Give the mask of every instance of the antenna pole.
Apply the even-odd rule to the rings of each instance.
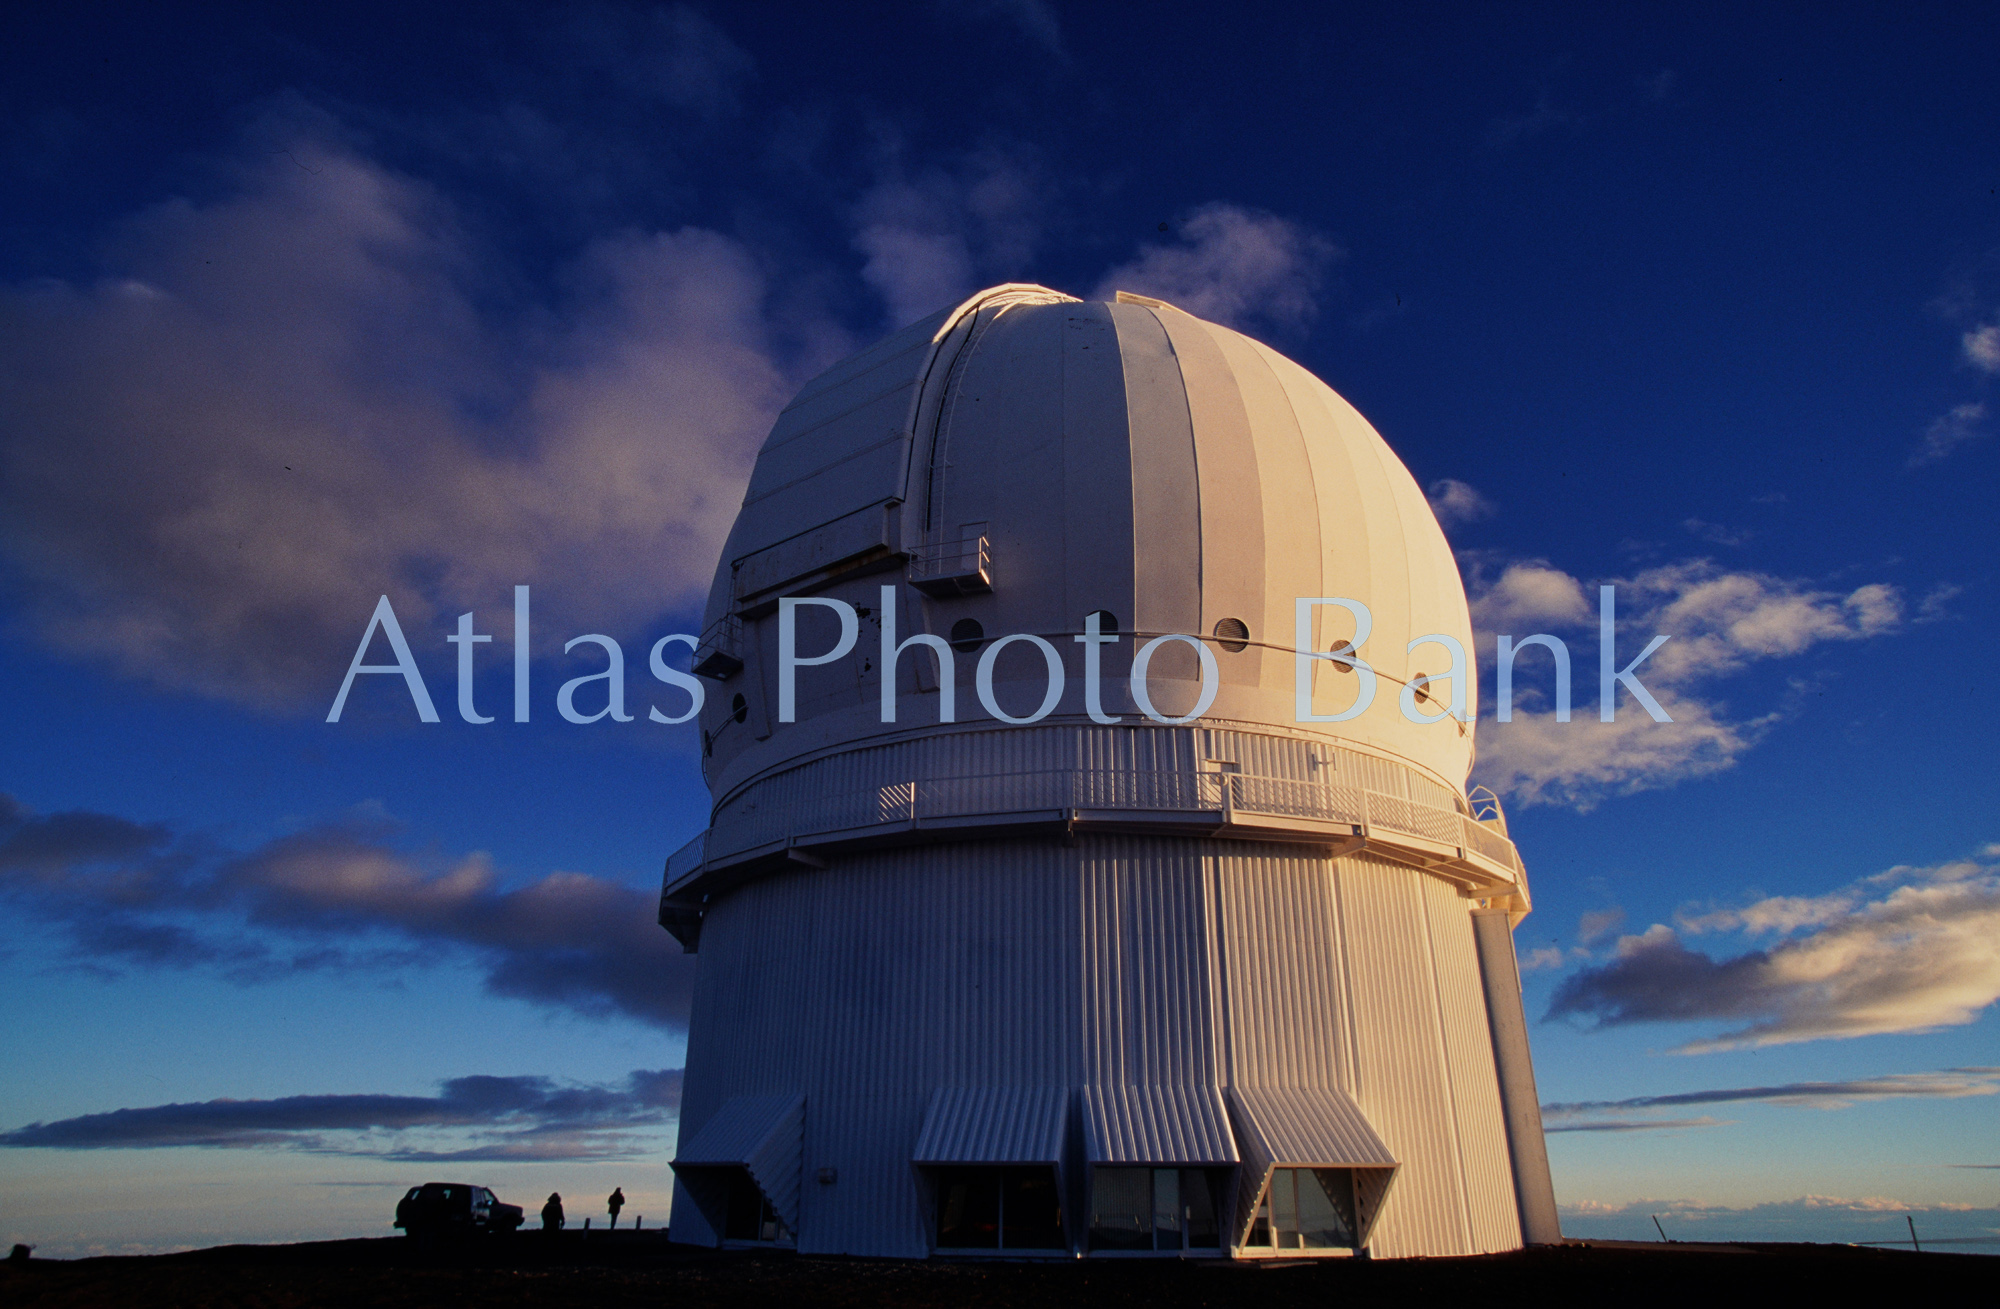
[[[1913,1248],[1916,1252],[1921,1253],[1921,1247],[1914,1226],[1913,1216],[1906,1214],[1906,1223],[1908,1224]]]
[[[1656,1215],[1652,1215],[1651,1217],[1663,1243],[1668,1241]]]

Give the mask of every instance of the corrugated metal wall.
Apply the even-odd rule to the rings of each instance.
[[[1047,839],[871,851],[820,870],[780,873],[736,889],[709,909],[699,958],[681,1127],[688,1141],[732,1096],[803,1093],[806,1103],[798,1243],[801,1251],[923,1257],[930,1247],[923,1182],[910,1158],[938,1087],[1200,1088],[1205,1104],[1221,1086],[1330,1086],[1353,1098],[1402,1166],[1373,1242],[1380,1254],[1467,1254],[1520,1244],[1467,902],[1419,871],[1363,856],[1331,861],[1303,849],[1143,837],[1086,836],[1069,845]],[[816,1181],[823,1167],[838,1169],[834,1184]]]
[[[1515,1249],[1523,1243],[1509,1159],[1504,1145],[1506,1134],[1496,1067],[1474,939],[1466,902],[1434,878],[1420,879],[1432,947],[1431,955],[1464,1176],[1464,1184],[1473,1248],[1483,1251]]]

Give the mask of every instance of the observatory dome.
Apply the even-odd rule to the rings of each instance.
[[[1216,660],[1217,694],[1200,721],[1344,741],[1409,766],[1448,789],[1461,790],[1472,761],[1476,684],[1462,675],[1463,719],[1451,717],[1452,681],[1428,683],[1416,723],[1403,713],[1401,690],[1415,677],[1451,672],[1449,647],[1410,641],[1443,634],[1471,651],[1468,609],[1453,554],[1414,478],[1355,408],[1300,365],[1247,336],[1141,296],[1088,304],[1037,286],[999,286],[899,332],[812,381],[782,414],[759,457],[707,605],[709,649],[757,666],[706,714],[709,777],[719,794],[802,755],[939,721],[936,686],[917,651],[905,656],[894,724],[883,724],[870,666],[880,629],[873,583],[900,567],[928,594],[921,611],[898,614],[898,639],[914,631],[1041,634],[1065,652],[1069,689],[1042,722],[1086,721],[1076,634],[1093,611],[1140,640],[1170,632],[1203,638]],[[1297,722],[1295,655],[1298,600],[1335,597],[1362,602],[1373,624],[1358,653],[1380,678],[1371,707],[1348,722]],[[740,626],[785,595],[843,594],[870,611],[852,662],[798,670],[796,723],[777,721],[776,659]],[[1152,659],[1147,682],[1160,715],[1184,715],[1199,696],[1201,665],[1189,645],[1169,642]],[[1046,696],[1048,670],[1033,648],[1016,648],[995,660],[994,700],[1017,717],[1031,713]],[[1355,704],[1361,679],[1339,662],[1313,663],[1312,712],[1330,717]],[[1357,635],[1350,610],[1319,604],[1308,612],[1311,647],[1322,652]],[[1106,714],[1146,722],[1126,690],[1130,642],[1104,666]],[[825,650],[838,633],[816,612],[799,652]],[[960,725],[994,725],[966,693],[957,706]]]
[[[660,920],[699,959],[675,1168],[674,1239],[863,1254],[1323,1256],[1334,1250],[1447,1256],[1559,1239],[1510,932],[1528,906],[1525,874],[1495,801],[1466,794],[1477,712],[1467,602],[1450,549],[1416,482],[1365,418],[1301,366],[1248,337],[1139,295],[1091,304],[1035,285],[1001,285],[903,330],[821,374],[784,410],[761,451],[715,577],[693,663],[707,690],[699,721],[711,825],[667,861]]]

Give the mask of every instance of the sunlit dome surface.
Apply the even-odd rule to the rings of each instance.
[[[921,650],[903,656],[896,723],[882,724],[873,683],[854,671],[880,638],[866,622],[853,661],[799,671],[797,723],[774,721],[774,624],[753,622],[783,594],[838,594],[864,607],[886,561],[913,558],[912,572],[950,570],[983,537],[991,589],[935,586],[923,610],[899,615],[898,636],[920,630],[1042,634],[1063,648],[1071,689],[1044,722],[1084,721],[1080,661],[1068,639],[1096,611],[1127,633],[1200,635],[1216,656],[1220,690],[1201,721],[1333,739],[1406,763],[1459,792],[1472,761],[1473,686],[1464,688],[1466,721],[1409,722],[1398,700],[1412,676],[1449,672],[1452,655],[1436,642],[1405,651],[1412,638],[1441,633],[1472,649],[1467,603],[1450,549],[1418,486],[1391,449],[1351,405],[1298,364],[1249,337],[1140,296],[1089,304],[1037,286],[1000,286],[904,329],[815,379],[784,412],[761,453],[707,607],[710,645],[753,665],[708,707],[709,776],[718,793],[814,751],[937,723],[939,702]],[[1374,623],[1360,654],[1381,675],[1372,708],[1347,723],[1295,722],[1295,600],[1337,596],[1365,603]],[[1194,705],[1200,669],[1189,646],[1170,642],[1154,656],[1149,683],[1159,712],[1179,716]],[[995,698],[1014,715],[1029,715],[1042,700],[1048,672],[1032,648],[1010,649],[995,667]],[[1335,714],[1355,702],[1359,677],[1328,661],[1313,667],[1313,712]],[[1143,723],[1124,684],[1132,643],[1105,660],[1105,711]],[[1356,634],[1347,610],[1323,605],[1312,610],[1312,647],[1323,651]],[[835,633],[820,614],[802,616],[800,651],[828,649]],[[958,723],[993,725],[961,681]],[[1452,689],[1441,681],[1416,708],[1428,718],[1448,707]]]

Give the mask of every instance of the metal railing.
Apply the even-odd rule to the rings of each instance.
[[[732,610],[702,631],[690,668],[695,674],[719,680],[727,678],[744,667],[742,647],[742,619]]]
[[[908,570],[910,584],[930,595],[964,594],[991,590],[990,554],[988,538],[981,536],[917,546],[910,552]]]
[[[969,776],[926,778],[828,792],[814,789],[808,769],[778,776],[718,811],[711,846],[731,854],[775,842],[893,823],[1058,811],[1188,812],[1251,815],[1353,825],[1371,831],[1402,834],[1470,851],[1517,873],[1521,868],[1512,842],[1488,825],[1462,812],[1365,787],[1223,771],[1103,769],[1050,769]]]

